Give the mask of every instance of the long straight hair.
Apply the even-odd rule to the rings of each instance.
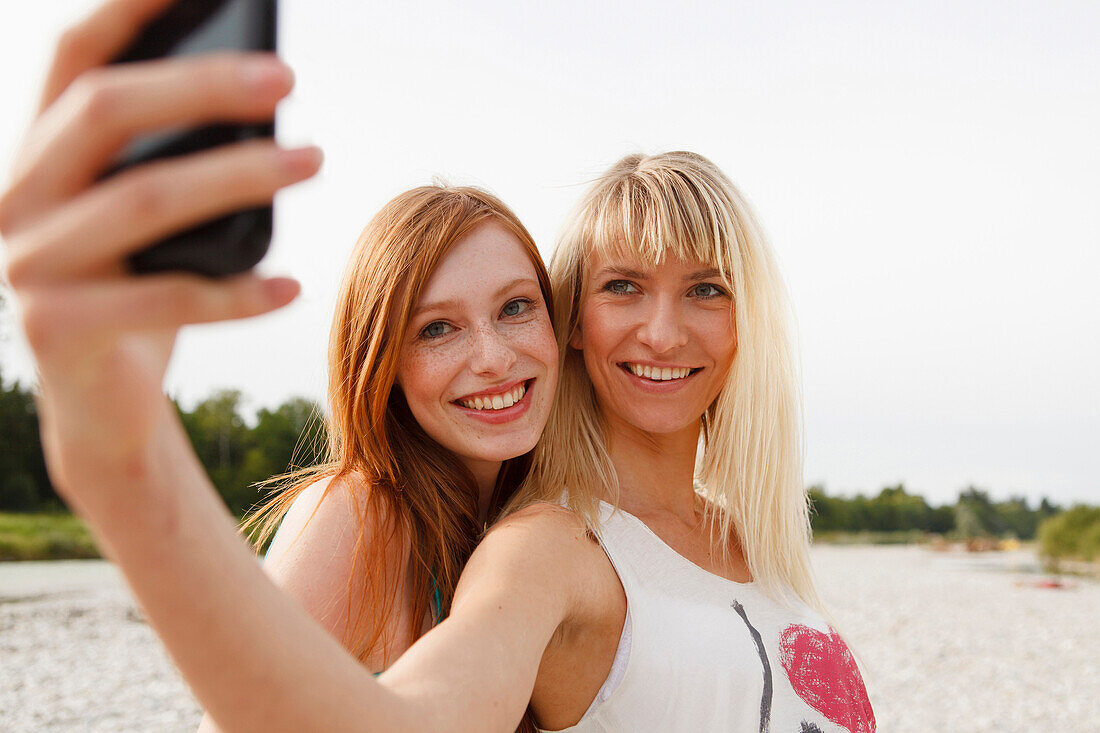
[[[434,589],[438,589],[444,609],[449,608],[460,573],[483,530],[478,520],[478,492],[473,476],[458,459],[429,436],[415,420],[396,381],[404,335],[422,289],[453,245],[476,227],[490,221],[503,226],[519,240],[534,265],[548,309],[553,307],[549,279],[534,241],[514,213],[495,196],[476,188],[432,185],[409,190],[389,201],[364,229],[349,260],[339,292],[330,335],[328,361],[327,453],[323,462],[262,481],[276,489],[243,524],[259,548],[268,541],[297,497],[309,486],[324,477],[345,478],[359,509],[359,531],[349,589],[362,588],[360,595],[348,599],[349,620],[342,643],[363,662],[378,648],[399,596],[399,578],[387,571],[386,548],[405,545],[411,549],[407,583],[413,594],[412,619],[426,618]],[[507,461],[500,471],[490,507],[492,519],[524,478],[532,460],[529,454]],[[412,624],[410,643],[420,635],[419,624]]]
[[[630,155],[617,162],[591,186],[567,222],[550,265],[555,305],[554,322],[562,361],[557,396],[529,476],[506,511],[538,501],[564,501],[593,529],[599,528],[598,500],[602,494],[617,505],[618,480],[607,449],[607,436],[582,354],[568,345],[581,320],[581,299],[592,256],[637,258],[655,267],[668,258],[703,262],[717,269],[732,294],[737,351],[721,392],[701,417],[702,448],[696,466],[696,490],[706,498],[706,518],[716,554],[728,560],[732,548],[739,542],[754,579],[777,599],[790,600],[792,594],[813,608],[825,612],[814,583],[809,557],[810,529],[807,498],[802,479],[803,459],[800,382],[791,335],[791,316],[786,291],[770,247],[747,201],[718,167],[704,157],[690,152],[672,152],[654,156]]]

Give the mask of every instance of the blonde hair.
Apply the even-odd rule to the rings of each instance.
[[[786,292],[771,249],[748,203],[728,178],[709,160],[691,152],[673,152],[651,156],[625,156],[593,184],[570,217],[549,267],[555,304],[554,321],[562,361],[558,394],[529,476],[506,511],[539,501],[557,502],[562,499],[594,530],[598,525],[598,500],[607,488],[610,502],[617,505],[618,483],[608,452],[601,416],[581,353],[568,345],[581,319],[581,297],[591,256],[638,258],[655,267],[667,258],[704,262],[718,270],[733,296],[737,353],[719,396],[702,416],[702,451],[696,465],[696,490],[708,500],[706,514],[716,552],[725,559],[739,542],[754,580],[779,600],[789,600],[791,593],[813,608],[824,611],[814,583],[809,557],[810,529],[807,498],[802,479],[802,442],[800,381],[790,333],[791,317]]]
[[[548,275],[533,239],[512,211],[495,196],[476,188],[433,185],[406,191],[387,203],[365,227],[348,262],[339,293],[330,335],[328,365],[327,458],[319,464],[271,478],[260,485],[275,485],[276,491],[244,522],[243,529],[254,533],[256,546],[264,546],[302,490],[325,476],[353,478],[347,484],[359,506],[360,526],[348,590],[356,588],[355,578],[369,578],[358,595],[349,594],[348,606],[357,603],[359,612],[350,616],[343,644],[362,661],[378,648],[400,590],[396,577],[387,571],[386,548],[405,541],[410,548],[409,586],[413,594],[412,618],[425,618],[435,587],[446,610],[450,603],[461,571],[483,530],[478,518],[478,492],[473,476],[456,457],[433,440],[415,420],[396,381],[403,338],[420,292],[453,244],[486,221],[500,224],[519,240],[535,268],[548,309],[552,307]],[[492,518],[525,477],[532,457],[528,454],[505,462],[499,474],[490,508]],[[410,642],[419,635],[419,626],[412,623]]]

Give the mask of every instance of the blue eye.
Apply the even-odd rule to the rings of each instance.
[[[531,305],[531,301],[525,298],[518,298],[508,302],[503,308],[501,312],[503,316],[511,317],[518,316],[527,310]]]
[[[604,285],[604,290],[617,294],[631,294],[638,291],[633,282],[626,280],[612,280]]]
[[[434,321],[421,330],[421,336],[425,338],[432,339],[441,337],[449,333],[452,329],[450,325],[443,321]]]
[[[703,299],[708,299],[725,295],[725,291],[712,283],[700,283],[692,288],[692,292],[694,296]]]

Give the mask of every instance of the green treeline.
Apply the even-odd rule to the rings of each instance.
[[[18,382],[7,386],[0,373],[0,483],[0,511],[59,511],[64,508],[50,484],[41,447],[38,416],[32,392],[22,387]]]
[[[900,485],[882,489],[876,496],[830,497],[821,486],[810,487],[812,527],[819,538],[839,534],[871,535],[890,541],[909,541],[933,534],[955,539],[990,538],[1040,539],[1044,554],[1053,558],[1063,557],[1090,560],[1100,556],[1100,508],[1080,506],[1064,511],[1044,498],[1035,506],[1022,496],[994,502],[985,491],[970,486],[961,492],[954,503],[935,507]],[[260,409],[251,427],[241,415],[242,393],[222,389],[187,411],[176,405],[194,449],[229,508],[240,517],[263,497],[255,484],[295,467],[312,465],[322,458],[326,443],[319,405],[303,398],[293,398],[274,409]],[[65,509],[50,484],[42,455],[37,415],[32,393],[18,383],[7,384],[0,379],[0,513],[65,513]],[[37,525],[27,524],[22,531],[30,537]]]
[[[311,466],[324,456],[325,439],[320,409],[314,402],[301,398],[292,398],[276,408],[258,410],[255,425],[249,426],[241,415],[242,394],[238,391],[225,390],[217,392],[188,411],[176,406],[196,453],[230,510],[240,517],[262,497],[253,484],[298,466]],[[42,453],[37,415],[32,392],[18,383],[5,384],[0,374],[0,434],[3,438],[0,454],[0,512],[64,512],[65,508],[50,483]]]
[[[1022,540],[1035,539],[1039,524],[1044,520],[1059,513],[1062,509],[1044,498],[1033,508],[1025,497],[1015,497],[999,502],[991,500],[987,492],[971,486],[962,491],[954,504],[932,507],[921,496],[910,493],[901,485],[882,489],[877,496],[867,497],[861,494],[851,498],[828,496],[821,487],[811,487],[809,491],[812,507],[811,519],[815,533],[842,532],[859,532],[882,533],[911,532],[947,535],[963,540],[978,537],[1012,537]]]
[[[250,428],[240,414],[242,394],[235,390],[221,390],[199,403],[189,412],[176,405],[196,453],[230,510],[240,517],[263,497],[254,484],[297,467],[311,466],[323,459],[326,441],[321,409],[315,402],[299,397],[292,398],[273,410],[263,409],[258,411],[256,424]]]

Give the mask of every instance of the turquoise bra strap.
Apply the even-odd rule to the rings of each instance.
[[[433,594],[434,621],[433,625],[437,624],[444,619],[441,595],[439,588],[433,576],[432,578]]]

